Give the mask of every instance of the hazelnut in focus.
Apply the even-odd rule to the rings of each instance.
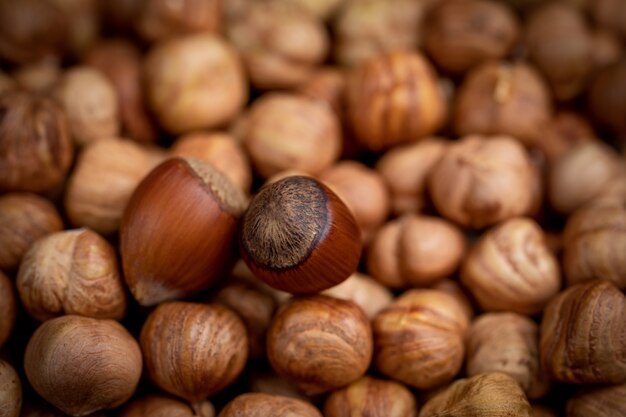
[[[159,394],[153,394],[136,399],[127,404],[119,415],[119,417],[215,417],[215,411],[212,404],[208,401],[198,403],[195,410],[189,405],[184,402]]]
[[[317,408],[306,402],[297,399],[276,395],[260,393],[247,393],[238,396],[226,405],[222,410],[218,417],[265,417],[269,416],[276,417],[323,417]]]
[[[19,376],[13,367],[7,362],[1,359],[0,360],[0,416],[7,417],[19,417],[22,406],[22,385]]]

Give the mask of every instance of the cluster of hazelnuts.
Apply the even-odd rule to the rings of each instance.
[[[216,417],[625,417],[626,409],[626,0],[0,0],[0,417]]]

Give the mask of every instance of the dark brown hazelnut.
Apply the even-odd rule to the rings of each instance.
[[[626,401],[623,400],[626,396],[626,384],[589,389],[575,395],[567,401],[566,413],[566,417],[585,417],[593,415],[595,417],[613,417],[626,415]]]
[[[621,35],[622,39],[626,39],[626,4],[620,0],[596,0],[588,2],[591,14],[598,26],[608,29],[616,33]]]
[[[305,401],[310,401],[310,398],[301,391],[291,382],[279,376],[272,372],[256,372],[252,372],[252,373],[249,379],[249,389],[251,392],[255,392],[282,396],[299,399]]]
[[[596,135],[592,126],[586,118],[579,114],[568,111],[560,111],[550,120],[544,130],[542,139],[535,144],[546,158],[550,165],[561,156],[580,143],[591,141],[596,139]]]
[[[51,3],[54,3],[62,12],[65,18],[66,25],[62,29],[57,27],[56,30],[66,30],[65,49],[72,58],[79,58],[98,40],[102,28],[100,16],[100,6],[103,2],[100,0],[52,0]]]
[[[18,307],[16,299],[16,292],[13,281],[8,278],[4,273],[0,271],[0,317],[3,317],[0,321],[0,350],[11,336],[16,322]]]
[[[153,394],[139,398],[127,404],[119,415],[119,417],[215,417],[215,411],[213,405],[208,401],[202,401],[194,404],[194,408],[184,402],[159,394]]]
[[[22,404],[22,385],[19,376],[13,367],[7,362],[1,359],[0,360],[0,415],[4,417],[19,417]]]
[[[264,417],[268,416],[279,417],[322,417],[321,413],[312,405],[308,403],[297,399],[275,395],[259,393],[247,393],[238,396],[224,407],[218,417]]]
[[[612,130],[625,144],[626,140],[626,104],[626,59],[622,58],[621,60],[603,69],[593,80],[589,89],[588,101],[588,105],[592,115],[598,123]]]
[[[393,299],[393,294],[388,288],[372,278],[359,272],[355,272],[350,277],[340,284],[325,290],[322,294],[341,299],[352,301],[360,307],[369,319],[373,319],[378,313],[392,303]]]
[[[141,2],[136,22],[136,27],[139,33],[148,41],[161,41],[182,35],[199,32],[219,33],[221,25],[222,0],[186,0],[175,2],[167,0],[149,0]]]

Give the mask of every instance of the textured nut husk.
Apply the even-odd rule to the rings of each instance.
[[[306,393],[319,394],[344,386],[363,376],[370,364],[372,356],[372,332],[368,318],[358,306],[350,301],[335,299],[321,294],[312,297],[295,298],[277,314],[268,332],[267,339],[267,353],[270,364],[279,375],[293,382]]]
[[[596,139],[596,135],[593,128],[588,120],[581,115],[570,111],[561,111],[556,113],[545,128],[543,135],[543,139],[537,142],[536,145],[546,158],[549,164],[556,160],[580,143],[591,141]]]
[[[527,317],[512,313],[487,313],[480,316],[473,322],[469,332],[467,347],[467,375],[471,377],[482,373],[495,372],[505,373],[518,382],[529,398],[541,398],[546,394],[550,387],[547,376],[541,370],[539,356],[539,328],[537,324]]]
[[[350,277],[340,284],[325,290],[322,294],[340,299],[349,300],[353,302],[359,306],[370,320],[374,318],[378,313],[392,303],[393,299],[393,295],[389,289],[369,276],[355,271]]]
[[[208,397],[222,390],[233,382],[244,368],[248,355],[248,339],[245,326],[237,315],[227,308],[217,304],[200,304],[184,302],[168,302],[160,305],[150,314],[141,331],[140,342],[147,372],[153,383],[166,392],[176,395],[189,401],[193,404],[204,401]]]
[[[110,235],[118,231],[123,213],[133,192],[141,181],[160,160],[158,153],[153,153],[150,149],[143,147],[132,141],[118,138],[108,138],[99,140],[86,146],[79,156],[75,167],[69,179],[64,202],[65,208],[70,221],[73,225],[87,227],[104,235]]]
[[[213,405],[207,401],[200,402],[194,405],[195,409],[183,402],[160,394],[151,394],[147,396],[139,398],[127,404],[119,415],[121,417],[215,417],[215,412]]]
[[[358,142],[370,151],[378,151],[401,143],[417,141],[437,131],[444,123],[447,111],[447,104],[437,78],[435,71],[423,55],[417,52],[397,51],[374,57],[357,67],[349,76],[346,93],[347,107],[347,116],[352,130]]]
[[[0,349],[7,341],[11,335],[16,322],[18,307],[16,299],[16,293],[13,282],[5,274],[0,271],[0,317],[3,317],[0,321]]]
[[[249,154],[255,168],[262,177],[267,178],[281,171],[288,169],[300,170],[314,175],[328,167],[339,158],[341,150],[341,132],[340,121],[330,108],[323,104],[303,96],[283,93],[272,93],[263,96],[252,104],[242,142]]]
[[[419,417],[461,416],[466,417],[533,417],[533,411],[518,383],[508,375],[500,373],[486,373],[469,378],[457,380],[444,391],[428,401],[420,411]]]
[[[45,321],[33,334],[26,348],[24,360],[24,369],[30,383],[37,393],[50,403],[70,416],[81,417],[100,410],[114,408],[126,402],[134,392],[140,378],[142,369],[142,355],[138,344],[126,329],[114,320],[105,320],[69,315]]]
[[[533,208],[535,175],[528,154],[519,142],[508,136],[496,136],[488,137],[472,135],[450,144],[441,159],[433,169],[429,178],[429,189],[434,205],[441,215],[463,226],[475,228],[482,228],[513,217],[525,214]]]
[[[208,34],[196,34],[173,39],[157,44],[147,55],[144,65],[147,101],[162,126],[171,133],[178,134],[193,130],[216,127],[227,123],[240,111],[247,99],[248,94],[245,74],[238,56],[231,46],[216,35]]]
[[[605,68],[594,78],[589,89],[588,96],[588,106],[594,118],[601,124],[611,129],[621,138],[622,142],[626,141],[626,111],[626,59],[622,58],[621,60]]]
[[[424,35],[424,48],[440,68],[452,73],[461,73],[482,62],[505,57],[514,45],[520,33],[520,28],[516,17],[511,10],[495,1],[483,0],[474,0],[468,1],[454,0],[442,2],[432,8],[425,18]]]
[[[252,174],[249,160],[240,143],[232,136],[228,134],[216,132],[196,132],[184,135],[176,140],[170,150],[170,154],[174,156],[187,157],[195,158],[209,163],[216,169],[221,172],[246,193],[250,191],[252,180]]]
[[[296,399],[282,396],[259,393],[247,393],[238,396],[226,405],[218,417],[263,417],[267,416],[280,417],[290,417],[294,416],[301,417],[322,417],[322,414],[312,405],[306,402]]]
[[[339,390],[333,392],[326,400],[324,410],[324,417],[417,417],[417,403],[413,395],[406,387],[396,382],[378,379],[366,376]]]
[[[468,324],[468,318],[462,305],[452,296],[441,291],[425,290],[409,290],[399,297],[388,307],[377,315],[372,322],[375,348],[374,362],[378,370],[386,376],[419,389],[427,389],[436,387],[452,380],[461,368],[465,352],[464,339]]]
[[[36,240],[50,233],[63,230],[63,223],[57,210],[48,200],[34,194],[26,193],[9,193],[0,197],[0,269],[9,272],[17,269],[24,254]]]
[[[68,171],[72,160],[73,150],[66,119],[61,108],[50,99],[21,91],[11,91],[0,96],[0,157],[0,191],[25,191],[42,192],[47,191],[59,185]]]
[[[88,229],[79,229],[52,233],[36,241],[25,254],[19,269],[16,282],[22,304],[30,316],[41,322],[60,315],[73,314],[96,318],[107,318],[119,320],[125,316],[127,302],[124,285],[120,276],[115,250],[103,237]]]
[[[184,297],[206,289],[224,277],[235,261],[238,222],[246,206],[246,199],[243,192],[212,166],[196,159],[171,158],[156,167],[136,188],[126,208],[120,230],[120,249],[125,278],[132,294],[141,305],[155,305],[162,301]]]
[[[610,281],[596,280],[576,285],[554,297],[544,312],[540,332],[540,352],[543,367],[554,380],[561,382],[581,384],[621,383],[626,381],[626,323],[624,319],[626,312],[626,297]]]
[[[22,387],[20,379],[14,368],[7,362],[3,360],[0,360],[0,415],[4,417],[19,417],[22,404]]]
[[[483,309],[489,311],[509,311],[529,315],[541,312],[545,306],[558,292],[561,286],[561,279],[558,261],[546,244],[543,232],[539,225],[529,218],[512,218],[498,225],[486,232],[473,247],[464,261],[461,271],[461,282],[473,295]]]
[[[221,25],[222,0],[185,0],[181,2],[173,2],[166,0],[150,0],[142,2],[139,8],[137,20],[135,25],[139,33],[148,41],[161,41],[182,35],[199,32],[219,33]]]
[[[549,91],[538,72],[529,64],[522,62],[513,63],[503,62],[485,62],[469,72],[460,86],[454,102],[452,123],[455,131],[460,135],[478,134],[487,135],[510,135],[519,140],[527,146],[533,146],[543,141],[544,130],[552,115],[552,105]]]
[[[626,384],[590,389],[582,392],[572,397],[567,401],[566,412],[566,417],[586,417],[590,416],[599,417],[613,417],[626,415],[626,401],[623,400],[626,396]]]
[[[374,235],[368,247],[366,258],[367,271],[378,281],[387,286],[394,288],[401,288],[417,286],[429,286],[450,276],[458,267],[465,252],[465,239],[459,228],[446,220],[430,216],[408,214],[387,223]]]
[[[261,89],[291,88],[307,80],[317,65],[322,63],[328,52],[329,37],[321,21],[296,8],[283,7],[279,4],[252,2],[241,15],[229,23],[227,30],[228,38],[241,54],[246,66],[252,85]]]

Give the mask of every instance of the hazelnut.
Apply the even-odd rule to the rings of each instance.
[[[213,405],[208,401],[204,401],[196,404],[197,409],[194,409],[185,403],[163,395],[152,394],[147,396],[139,398],[127,404],[119,415],[121,417],[211,417],[215,417],[215,411]]]
[[[378,313],[392,303],[393,299],[393,295],[390,290],[369,276],[356,272],[347,279],[341,283],[324,291],[323,294],[339,299],[350,300],[359,306],[369,319],[373,319]]]
[[[285,169],[301,170],[314,175],[328,167],[339,158],[341,147],[341,132],[339,119],[329,107],[306,97],[283,93],[272,93],[261,97],[252,104],[243,138],[243,142],[257,171],[262,177],[267,178]]]
[[[147,101],[163,127],[171,133],[178,134],[197,129],[212,128],[227,123],[240,111],[247,99],[248,95],[244,71],[235,50],[227,43],[215,35],[209,34],[197,34],[178,38],[156,45],[148,54],[144,64],[147,90]]]
[[[142,356],[137,342],[123,326],[112,320],[105,320],[68,315],[46,321],[34,332],[26,347],[24,362],[25,373],[30,383],[37,393],[50,403],[70,416],[79,417],[101,410],[114,408],[126,402],[134,392],[140,379],[142,367]]]
[[[247,393],[238,396],[224,407],[218,417],[263,417],[267,416],[280,417],[290,417],[294,416],[303,417],[322,417],[321,413],[313,405],[297,399],[275,395],[259,393]]]
[[[101,1],[95,0],[51,0],[62,12],[66,20],[64,30],[66,30],[65,48],[72,57],[82,57],[86,50],[94,44],[100,35],[101,30],[100,9]],[[55,30],[59,30],[62,28],[56,27]]]
[[[358,306],[350,301],[341,300],[321,295],[301,298],[294,298],[278,313],[270,327],[267,337],[267,350],[269,362],[278,374],[294,383],[305,392],[311,394],[319,394],[341,387],[354,381],[364,375],[370,364],[372,356],[372,332],[368,318]]]
[[[24,89],[34,93],[38,93],[47,94],[51,92],[54,87],[59,81],[62,72],[60,60],[56,57],[47,57],[40,60],[20,66],[12,73],[13,77],[19,86]]]
[[[99,138],[117,136],[120,128],[118,102],[115,89],[105,76],[98,71],[89,67],[74,67],[63,74],[55,90],[55,96],[64,109],[67,116],[68,123],[73,140],[77,145],[82,146]]]
[[[594,71],[600,70],[620,60],[621,57],[624,52],[624,48],[621,43],[619,37],[615,34],[603,28],[598,28],[592,33],[591,43],[592,41],[592,58]]]
[[[253,273],[271,287],[294,294],[305,294],[318,292],[338,284],[356,271],[361,252],[360,234],[354,218],[344,203],[326,186],[311,177],[293,176],[263,187],[252,200],[242,220],[239,239],[242,258]]]
[[[537,324],[527,317],[512,313],[487,313],[478,317],[472,324],[469,334],[467,346],[467,375],[471,377],[482,373],[497,372],[505,373],[517,381],[530,398],[542,398],[550,388],[547,376],[542,372],[539,362],[539,328]]]
[[[533,404],[532,406],[533,410],[533,416],[536,417],[559,417],[559,415],[553,410],[552,409],[542,405]]]
[[[141,6],[144,2],[144,0],[110,0],[106,1],[97,1],[101,12],[102,19],[107,26],[118,32],[127,33],[134,31],[134,26],[139,14]]]
[[[168,302],[160,305],[149,315],[141,331],[140,342],[147,372],[153,383],[166,392],[176,395],[189,401],[195,409],[208,397],[222,390],[236,380],[245,365],[248,355],[248,340],[245,327],[237,315],[227,308],[217,304],[200,304],[184,302]]]
[[[118,320],[124,317],[126,309],[126,294],[119,272],[115,250],[105,239],[88,229],[79,229],[52,233],[36,241],[26,253],[20,266],[16,283],[23,306],[32,317],[41,322],[60,315],[73,314],[96,318],[109,318]]]
[[[393,288],[401,288],[415,286],[428,286],[449,276],[457,269],[465,251],[465,239],[460,230],[453,224],[443,219],[427,216],[408,214],[387,223],[375,234],[368,248],[366,260],[368,272],[378,281]]]
[[[239,51],[246,65],[252,86],[262,89],[285,88],[293,87],[307,80],[315,67],[323,61],[327,55],[329,40],[328,35],[321,21],[296,8],[283,7],[279,4],[251,2],[242,14],[230,22],[227,28],[228,38]]]
[[[273,373],[267,373],[253,372],[249,380],[249,388],[251,392],[255,392],[282,396],[299,399],[305,401],[310,401],[309,397],[304,394],[291,382],[284,379]]]
[[[137,31],[148,41],[160,41],[182,35],[199,32],[219,33],[221,25],[221,16],[222,0],[186,0],[179,2],[174,2],[166,0],[148,0],[140,3],[136,24]]]
[[[540,313],[548,302],[558,293],[561,285],[560,271],[558,261],[545,242],[545,237],[539,225],[529,218],[514,218],[505,221],[486,232],[475,244],[464,261],[461,272],[461,282],[469,290],[483,309],[487,311],[509,311],[529,315]]]
[[[621,35],[622,39],[626,39],[626,4],[620,0],[596,0],[588,2],[588,5],[592,16],[598,25]]]
[[[441,291],[453,296],[462,307],[466,315],[468,322],[471,322],[474,317],[474,308],[472,304],[465,291],[458,282],[451,279],[445,279],[447,280],[440,281],[430,287],[431,289]]]
[[[626,119],[624,115],[626,111],[626,59],[622,58],[621,60],[605,68],[599,72],[590,85],[588,97],[588,105],[591,113],[598,123],[610,129],[621,138],[623,143],[626,139]]]
[[[438,138],[429,138],[413,144],[395,147],[383,155],[376,164],[376,168],[381,174],[386,183],[391,195],[391,205],[393,213],[397,215],[423,211],[427,205],[426,185],[429,173],[441,158],[448,142]]]
[[[15,79],[10,76],[6,73],[1,70],[0,71],[0,94],[2,94],[8,91],[10,91],[18,87],[17,86]]]
[[[345,113],[344,104],[344,95],[346,83],[346,72],[340,69],[333,67],[322,67],[314,72],[305,83],[298,86],[297,90],[300,94],[318,101],[325,103],[331,107],[338,116],[342,117]]]
[[[535,144],[539,148],[550,164],[559,158],[564,154],[581,143],[595,140],[596,135],[592,126],[586,118],[576,113],[568,111],[559,111],[554,116],[545,127],[542,140]]]
[[[14,368],[7,362],[0,359],[0,415],[4,417],[19,417],[22,404],[22,387],[20,379]]]
[[[359,162],[346,160],[339,162],[323,171],[319,174],[318,178],[331,188],[346,204],[353,214],[366,240],[385,220],[389,213],[389,195],[385,183],[379,173]]]
[[[444,391],[428,401],[420,411],[419,417],[432,417],[448,415],[471,417],[481,417],[485,416],[496,417],[507,417],[511,416],[522,417],[533,417],[533,411],[521,388],[515,380],[506,374],[496,372],[482,374],[469,378],[457,380]]]
[[[418,52],[398,51],[377,56],[365,62],[355,69],[348,79],[346,94],[347,106],[347,118],[358,142],[370,151],[378,151],[402,143],[416,141],[436,132],[445,122],[447,106],[443,93],[438,83],[437,75],[428,61]]]
[[[626,297],[610,281],[594,280],[570,287],[552,299],[543,314],[540,332],[540,352],[543,367],[551,378],[560,382],[583,384],[597,384],[606,383],[615,384],[626,382],[626,323],[624,319],[626,312]]]
[[[235,138],[228,134],[216,132],[197,132],[184,135],[176,140],[169,153],[174,156],[187,157],[195,158],[211,164],[216,169],[227,177],[245,193],[249,193],[252,182],[252,174],[250,164],[246,154]]]
[[[26,193],[8,193],[0,197],[0,269],[8,272],[16,270],[19,265],[24,254],[34,241],[50,233],[63,230],[63,222],[56,208],[47,200],[34,194]]]
[[[429,178],[429,191],[435,207],[445,217],[467,227],[480,228],[494,224],[503,220],[524,214],[531,210],[534,202],[536,177],[527,152],[519,142],[508,136],[498,136],[488,137],[472,135],[450,144],[441,159],[433,169]]]
[[[133,295],[141,305],[148,306],[167,300],[183,297],[208,288],[227,273],[234,263],[236,250],[236,235],[239,219],[246,207],[246,198],[240,190],[211,165],[195,159],[171,158],[159,165],[144,178],[134,191],[126,208],[120,229],[120,248],[125,279]]]
[[[334,15],[337,10],[347,1],[345,0],[272,0],[273,2],[287,6],[297,8],[321,20],[326,20]]]
[[[489,0],[454,0],[441,2],[432,8],[425,18],[424,37],[424,48],[438,66],[447,72],[454,73],[462,73],[481,62],[503,58],[507,55],[516,42],[520,32],[519,24],[514,14],[509,8],[497,2]]]
[[[545,126],[551,118],[552,106],[549,91],[537,71],[527,63],[485,62],[469,72],[460,86],[454,102],[452,123],[455,131],[460,135],[476,134],[489,135],[511,135],[527,146],[535,146],[544,140]]]
[[[401,295],[388,307],[377,315],[372,322],[375,347],[374,361],[377,368],[382,374],[421,390],[433,388],[450,381],[461,369],[465,352],[464,339],[468,324],[467,316],[463,306],[452,296],[441,291],[424,289],[425,290],[410,290]]]
[[[158,161],[160,157],[148,149],[132,141],[118,138],[107,138],[99,140],[84,147],[78,158],[75,168],[69,178],[64,203],[67,214],[71,223],[76,226],[82,226],[90,228],[104,235],[111,235],[118,230],[123,213],[133,191]]]
[[[0,317],[3,317],[0,321],[0,350],[10,337],[16,322],[18,307],[16,299],[16,293],[13,282],[2,272],[0,270]]]
[[[20,91],[11,91],[0,96],[0,166],[0,191],[25,191],[42,192],[50,190],[59,185],[69,170],[73,154],[72,144],[69,136],[67,122],[62,110],[51,99]],[[0,6],[6,3],[0,2]]]
[[[417,403],[413,395],[406,387],[396,382],[378,379],[366,376],[354,382],[346,387],[333,392],[326,400],[324,410],[324,417],[417,417]]]
[[[566,417],[584,417],[592,415],[596,417],[612,417],[626,414],[626,403],[624,399],[626,395],[626,384],[589,389],[574,396],[567,401]]]

